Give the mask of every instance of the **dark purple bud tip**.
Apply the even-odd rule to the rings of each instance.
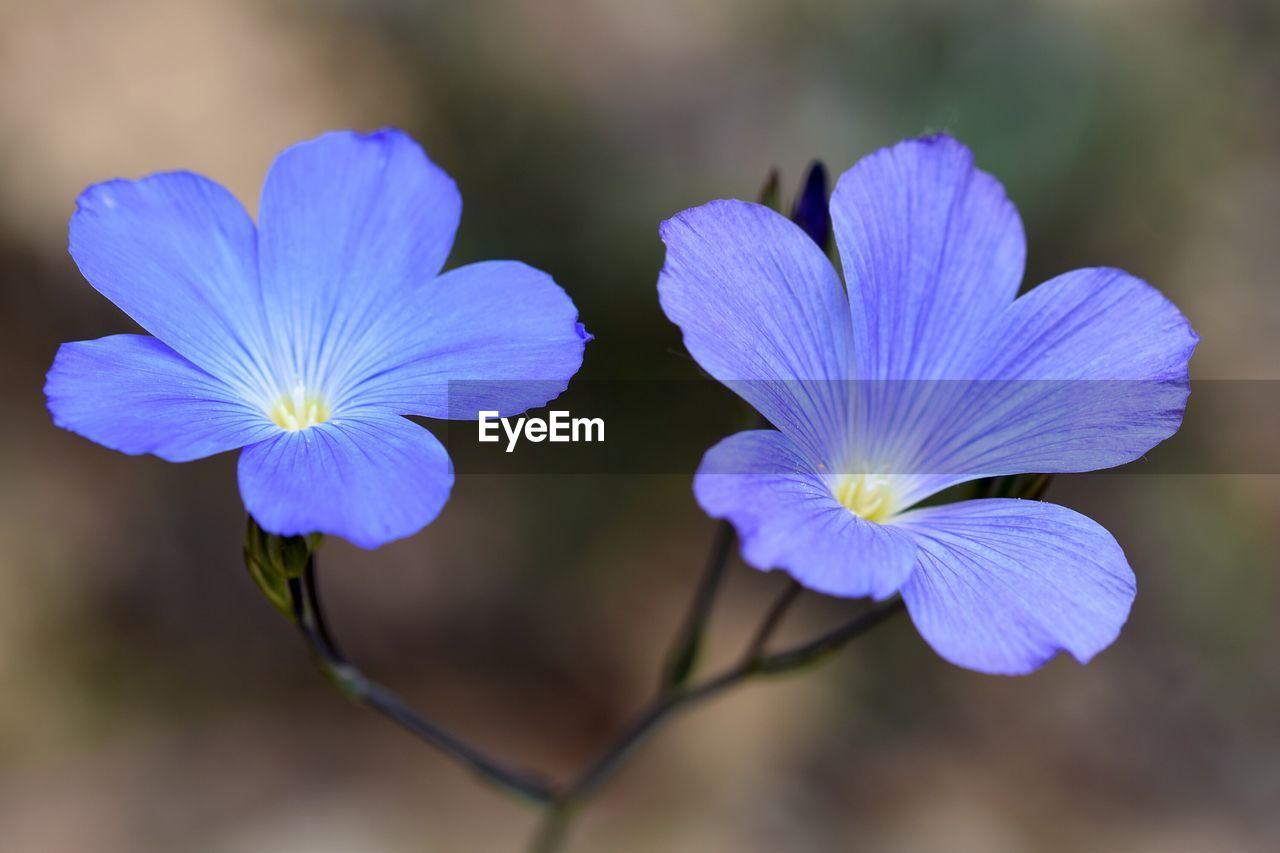
[[[814,161],[809,168],[803,187],[793,206],[791,217],[825,252],[828,248],[831,225],[828,203],[828,181],[826,169],[820,161]]]

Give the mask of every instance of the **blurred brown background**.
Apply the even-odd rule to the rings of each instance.
[[[841,172],[866,152],[906,136],[947,128],[975,147],[979,164],[1003,178],[1026,221],[1033,281],[1079,265],[1119,265],[1156,284],[1189,315],[1203,339],[1192,369],[1196,379],[1275,379],[1279,349],[1280,17],[1273,2],[1063,0],[1035,3],[496,0],[482,3],[0,0],[0,843],[19,853],[385,853],[518,850],[534,818],[382,721],[343,702],[314,674],[293,630],[258,597],[240,563],[242,520],[231,455],[180,466],[118,455],[51,426],[39,389],[58,342],[131,330],[128,320],[80,279],[65,250],[67,220],[78,192],[93,181],[185,166],[224,182],[252,207],[270,158],[285,145],[333,127],[404,126],[460,184],[467,209],[452,263],[511,256],[550,271],[572,294],[596,339],[583,376],[693,375],[655,300],[659,220],[711,197],[752,197],[771,165],[793,186],[813,156]],[[1103,521],[1125,546],[1141,583],[1133,618],[1118,643],[1086,669],[1060,659],[1028,679],[987,678],[944,665],[901,619],[818,671],[737,692],[674,722],[604,793],[576,827],[573,851],[1265,851],[1280,847],[1280,482],[1273,476],[1144,476],[1061,478],[1049,496]],[[324,577],[338,630],[358,662],[476,740],[523,763],[568,774],[647,697],[714,530],[692,502],[688,478],[487,476],[462,479],[442,517],[420,535],[369,554],[335,541],[324,549]],[[725,660],[781,581],[738,566],[717,622],[714,657]],[[811,596],[788,625],[789,637],[814,633],[854,605]],[[1241,431],[1224,409],[1224,434],[1275,437],[1275,429]],[[1272,448],[1235,446],[1236,460]]]

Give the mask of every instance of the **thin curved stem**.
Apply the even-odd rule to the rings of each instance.
[[[755,676],[777,675],[801,669],[828,657],[852,640],[880,624],[903,609],[902,599],[896,596],[881,603],[813,640],[772,654],[763,654],[763,646],[800,590],[787,588],[771,609],[739,663],[692,687],[686,686],[660,693],[613,741],[609,743],[574,781],[569,784],[548,810],[530,849],[532,853],[556,853],[564,842],[572,815],[621,765],[636,748],[675,712],[687,709]]]
[[[673,644],[663,669],[659,692],[664,694],[678,690],[692,675],[705,638],[710,615],[717,592],[732,554],[737,535],[731,523],[722,521],[718,526],[708,560],[689,610]]]
[[[757,671],[767,675],[787,673],[815,663],[839,651],[846,644],[904,609],[905,605],[901,597],[895,596],[878,603],[855,618],[812,640],[789,649],[762,657],[757,663]]]
[[[369,679],[352,664],[339,649],[324,613],[315,576],[315,561],[312,553],[300,578],[290,578],[288,582],[294,605],[294,617],[299,629],[312,651],[317,665],[325,676],[342,692],[355,701],[380,713],[429,745],[466,765],[487,782],[535,803],[549,805],[558,801],[554,788],[541,777],[508,766],[480,750],[446,728],[415,711],[395,692]]]
[[[780,624],[786,612],[794,602],[803,589],[802,584],[792,579],[772,605],[751,641],[744,655],[744,660],[756,660],[761,657],[768,642]]]

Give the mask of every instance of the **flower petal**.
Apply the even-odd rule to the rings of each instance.
[[[288,432],[243,450],[239,464],[240,491],[248,511],[264,529],[284,536],[318,532],[339,536],[361,547],[371,549],[416,532],[436,518],[446,501],[453,482],[452,465],[443,447],[431,433],[401,417],[365,411],[343,416],[300,431]]]
[[[1112,268],[1088,268],[1065,273],[1027,292],[1005,312],[992,340],[995,348],[990,361],[981,370],[982,375],[1001,379],[1012,378],[1067,380],[1187,380],[1189,361],[1198,339],[1185,316],[1155,288],[1121,270]]]
[[[1189,361],[1198,338],[1180,311],[1148,284],[1115,269],[1083,269],[1060,276],[1022,295],[994,325],[986,360],[975,363],[976,381],[961,384],[965,393],[949,395],[955,401],[935,432],[933,446],[921,464],[932,474],[948,474],[951,481],[1011,473],[1092,471],[1133,461],[1176,432],[1181,423],[1189,391]]]
[[[941,378],[953,375],[994,317],[1014,299],[1022,277],[1025,257],[1025,237],[1017,212],[994,177],[974,168],[972,152],[957,140],[943,135],[906,141],[867,156],[841,177],[831,197],[833,224],[850,298],[854,349],[860,377],[871,379]]]
[[[55,424],[115,450],[130,454],[151,453],[172,462],[190,461],[260,441],[278,431],[262,412],[249,405],[224,382],[199,369],[156,338],[140,335],[117,335],[95,340],[62,344],[48,374],[45,391]]]
[[[918,564],[901,592],[918,631],[941,656],[957,665],[992,674],[1024,674],[1039,667],[1061,649],[1084,663],[1113,642],[1127,618],[1135,593],[1135,580],[1120,546],[1104,528],[1086,517],[1061,506],[1033,501],[997,499],[962,502],[912,511],[894,523],[915,535],[918,545]]]
[[[661,233],[668,251],[659,282],[659,296],[664,313],[682,329],[686,348],[705,370],[739,394],[817,461],[823,461],[844,430],[847,416],[846,385],[846,378],[850,357],[849,304],[835,270],[818,246],[795,224],[764,206],[735,201],[718,201],[685,211],[663,223]]]
[[[137,181],[115,180],[93,185],[80,196],[70,223],[70,252],[87,280],[138,323],[192,363],[249,394],[261,394],[267,372],[268,353],[258,286],[255,226],[239,202],[223,187],[197,174],[174,172],[154,175]]]
[[[578,321],[577,307],[549,275],[521,263],[496,261],[473,264],[450,271],[416,292],[414,300],[401,315],[411,321],[397,324],[391,317],[364,355],[352,363],[353,376],[341,383],[351,388],[351,399],[358,404],[384,406],[398,412],[438,418],[475,419],[479,410],[498,410],[503,417],[543,405],[560,394],[580,367],[588,335]],[[380,365],[397,364],[389,370]]]
[[[401,131],[385,130],[370,135],[337,131],[288,148],[275,159],[263,187],[259,223],[260,262],[263,297],[272,328],[288,341],[286,385],[297,381],[335,393],[338,389],[325,387],[330,374],[346,372],[345,361],[366,351],[368,337],[379,333],[379,319],[395,312],[413,289],[430,281],[441,269],[452,244],[460,216],[461,198],[453,181],[428,159],[420,147]]]
[[[809,589],[844,597],[874,596],[882,599],[897,590],[913,569],[915,544],[901,529],[866,521],[838,503],[825,476],[815,471],[802,452],[785,436],[771,429],[736,433],[717,444],[706,454],[694,481],[695,497],[710,516],[731,520],[738,532],[745,561],[759,569],[781,568]]]

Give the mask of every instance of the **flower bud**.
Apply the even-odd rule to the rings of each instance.
[[[831,224],[828,202],[828,180],[825,168],[820,161],[814,161],[810,166],[803,186],[793,205],[791,219],[805,231],[814,242],[826,252],[830,244]]]

